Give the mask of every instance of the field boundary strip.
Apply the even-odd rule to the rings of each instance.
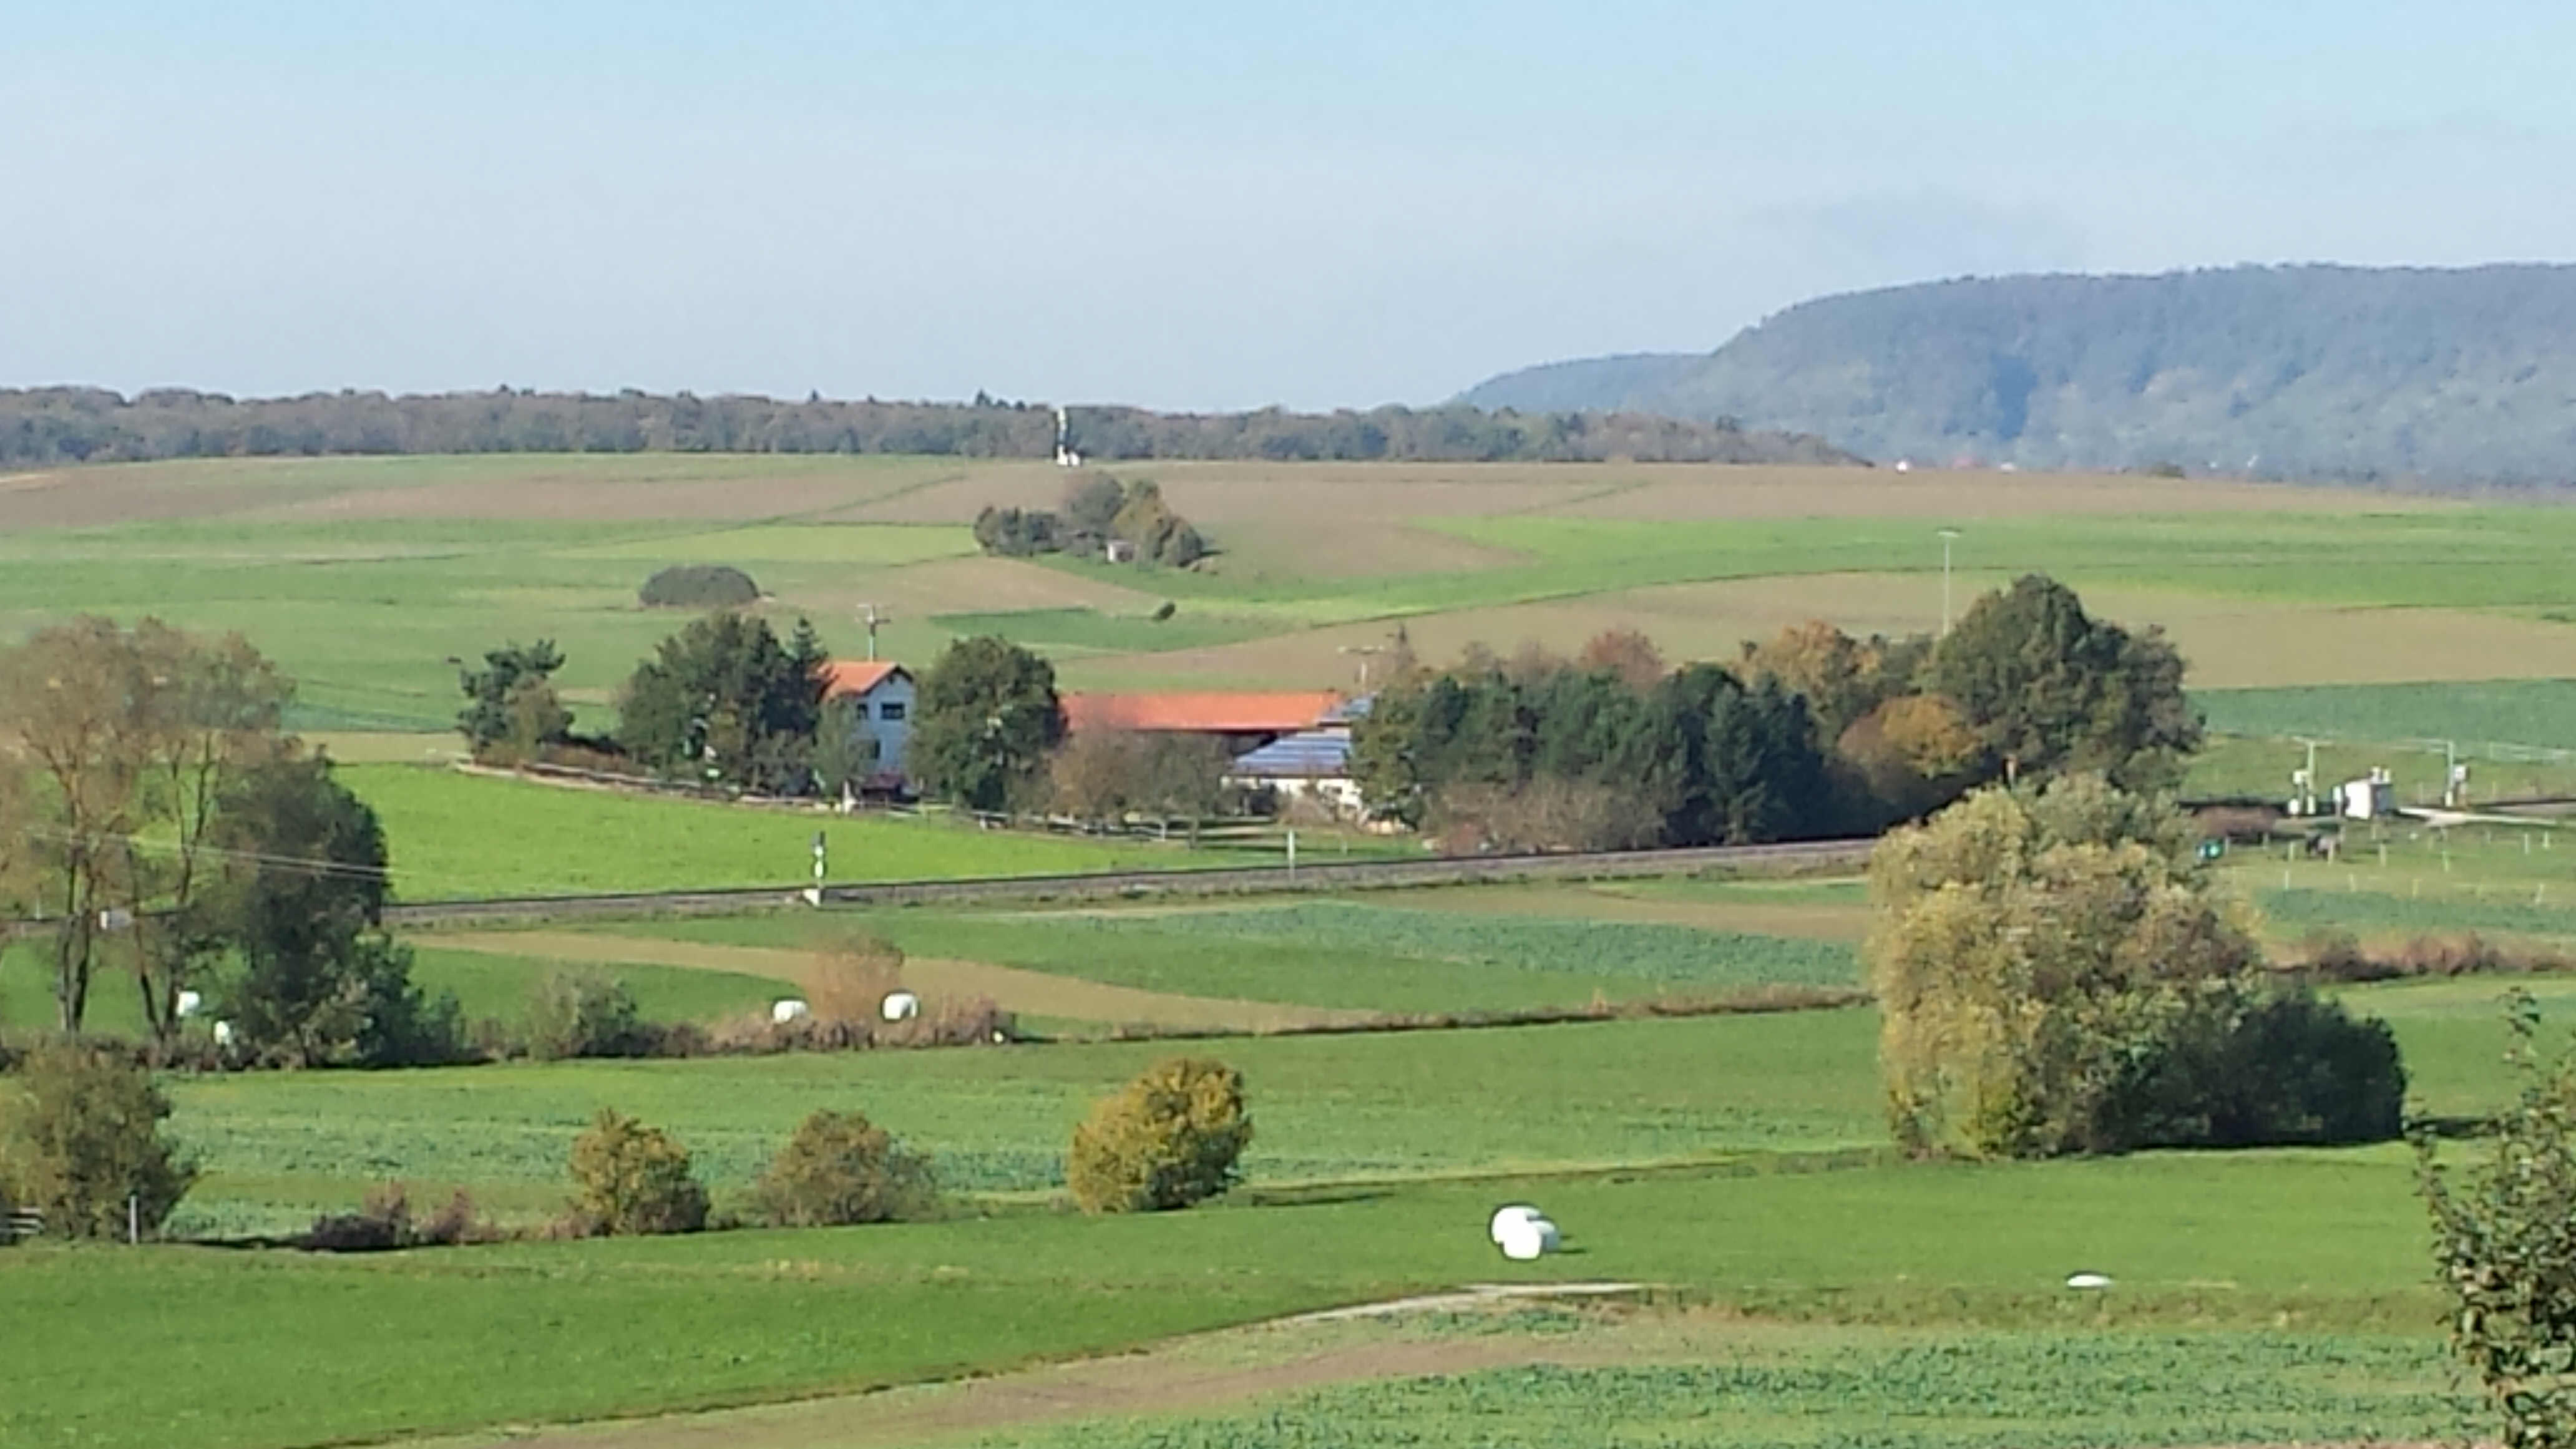
[[[1099,900],[1154,895],[1281,894],[1526,880],[1647,878],[1729,867],[1856,868],[1864,864],[1876,841],[1861,839],[1626,852],[1108,872],[824,886],[819,905],[855,907],[1039,900]],[[816,904],[803,888],[785,886],[472,899],[387,906],[386,923],[410,925],[656,914],[715,914]]]

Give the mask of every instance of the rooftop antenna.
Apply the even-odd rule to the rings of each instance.
[[[874,662],[878,661],[878,630],[881,623],[891,621],[891,615],[881,615],[878,606],[872,603],[864,603],[856,606],[864,611],[864,621],[867,633],[867,661]]]

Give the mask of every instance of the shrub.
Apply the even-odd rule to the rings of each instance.
[[[501,1237],[498,1229],[478,1218],[470,1195],[458,1188],[445,1205],[425,1219],[414,1217],[406,1185],[393,1181],[370,1190],[357,1213],[320,1215],[297,1245],[311,1251],[350,1253],[494,1241]]]
[[[2563,1049],[2545,1063],[2537,1050],[2538,1008],[2527,993],[2515,991],[2508,1011],[2516,1043],[2510,1057],[2524,1079],[2519,1099],[2501,1116],[2483,1162],[2457,1183],[2439,1161],[2430,1130],[2415,1135],[2419,1187],[2433,1218],[2438,1274],[2455,1310],[2450,1314],[2452,1346],[2482,1382],[2504,1424],[2503,1443],[2513,1449],[2544,1449],[2576,1443],[2576,1380],[2566,1370],[2576,1358],[2576,1216],[2568,1208],[2576,1199],[2576,1054]]]
[[[694,1232],[705,1226],[709,1209],[708,1191],[693,1177],[690,1153],[667,1133],[604,1107],[571,1148],[570,1170],[575,1186],[570,1215],[576,1232],[588,1235],[643,1235]]]
[[[554,970],[540,979],[533,991],[526,1023],[529,1054],[541,1060],[646,1055],[652,1043],[631,990],[621,981],[591,967]]]
[[[42,1211],[47,1232],[70,1237],[116,1237],[126,1233],[130,1200],[143,1230],[156,1230],[193,1184],[195,1167],[179,1158],[160,1130],[172,1107],[145,1067],[109,1050],[76,1041],[35,1047],[21,1060],[16,1094],[0,1101],[0,1180],[16,1203]]]
[[[819,1111],[806,1118],[759,1179],[754,1192],[754,1210],[764,1222],[781,1227],[836,1226],[916,1219],[930,1215],[936,1204],[935,1181],[927,1158],[908,1151],[862,1114]]]
[[[736,567],[717,565],[684,565],[664,568],[651,576],[638,593],[643,606],[700,609],[740,608],[756,603],[762,595],[757,584],[748,574]]]
[[[2306,982],[2280,981],[2213,992],[2197,1010],[2171,1026],[2109,1110],[2114,1138],[2129,1146],[2346,1145],[2395,1139],[2402,1129],[2406,1076],[2394,1036],[2380,1019],[2355,1019],[2340,1003],[2319,997]]]
[[[1218,1062],[1201,1058],[1174,1058],[1150,1068],[1115,1095],[1101,1100],[1074,1135],[1067,1179],[1075,1202],[1087,1213],[1158,1211],[1185,1207],[1226,1192],[1238,1179],[1238,1160],[1254,1134],[1240,1073]]]

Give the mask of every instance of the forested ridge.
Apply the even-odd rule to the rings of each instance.
[[[97,388],[0,389],[0,465],[33,466],[198,457],[597,452],[718,452],[912,454],[992,458],[1052,456],[1057,436],[1052,408],[981,397],[966,403],[809,399],[799,403],[756,396],[549,393],[515,390],[402,396],[352,391],[255,400],[173,388],[128,396]],[[1094,459],[1259,459],[1279,461],[1609,461],[1850,463],[1856,460],[1818,439],[1643,415],[1576,411],[1526,415],[1453,407],[1302,414],[1273,409],[1227,414],[1173,414],[1126,407],[1071,408],[1073,445]]]
[[[1624,409],[1817,433],[1879,461],[2012,463],[2025,467],[2156,469],[2440,484],[2562,484],[2576,479],[2576,266],[2517,265],[2455,270],[2282,266],[2131,276],[2054,275],[1954,280],[1817,299],[1785,310],[1705,355],[1631,355],[1555,364],[1501,376],[1468,391],[1461,400],[1485,407]]]

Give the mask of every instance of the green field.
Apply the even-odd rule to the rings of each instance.
[[[825,835],[833,883],[1073,873],[1131,868],[1177,869],[1276,862],[1271,851],[1134,840],[1110,843],[981,829],[945,816],[836,816],[817,811],[751,808],[587,790],[408,766],[346,766],[342,778],[380,815],[390,844],[395,894],[409,901],[542,895],[773,886],[786,895],[811,882],[813,838]]]
[[[2500,744],[2576,753],[2576,679],[2528,679],[2469,684],[2410,684],[2205,691],[2195,696],[2212,730],[2235,735],[2285,738],[2300,736],[2353,740],[2451,740],[2470,750]]]
[[[1928,1341],[1901,1334],[1846,1331],[1752,1334],[1711,1354],[1712,1362],[1604,1367],[1550,1364],[1346,1387],[1285,1397],[1236,1416],[1107,1420],[979,1440],[991,1449],[1095,1449],[1149,1443],[1161,1449],[1319,1449],[1351,1443],[1349,1425],[1402,1425],[1406,1445],[1463,1449],[1499,1442],[1642,1446],[1684,1443],[1717,1449],[1865,1445],[1912,1449],[2365,1441],[2459,1434],[2470,1412],[2435,1344],[2423,1339],[2229,1334],[2003,1333]]]
[[[1597,998],[1614,1002],[1665,996],[1712,996],[1770,986],[1853,987],[1858,971],[1850,950],[1837,944],[1672,925],[1447,911],[1415,907],[1416,892],[1385,901],[1334,901],[1238,908],[1184,908],[1067,912],[968,912],[915,909],[663,922],[627,930],[662,939],[801,949],[856,931],[884,936],[912,955],[987,961],[1157,992],[1392,1013],[1449,1013],[1581,1006]]]
[[[2131,1446],[2440,1437],[2461,1427],[2403,1148],[2173,1155],[2018,1166],[1907,1165],[1886,1152],[1873,1011],[1861,1009],[1428,1032],[1030,1043],[970,1050],[173,1077],[174,1131],[206,1168],[172,1228],[213,1240],[292,1232],[387,1180],[467,1189],[499,1220],[530,1226],[560,1210],[569,1140],[604,1105],[671,1128],[729,1209],[795,1123],[817,1108],[862,1109],[937,1160],[954,1202],[935,1224],[327,1258],[240,1246],[0,1251],[1,1444],[268,1449],[458,1431],[487,1446],[538,1424],[915,1387],[633,1431],[766,1448],[939,1440],[1025,1446],[1616,1443]],[[2326,782],[2388,764],[2410,804],[2439,789],[2432,739],[2475,745],[2473,798],[2575,792],[2576,511],[2152,480],[1672,466],[1135,464],[1220,550],[1190,572],[977,557],[967,526],[983,506],[1049,506],[1065,479],[1043,462],[652,456],[218,461],[45,474],[0,490],[0,637],[82,610],[244,632],[301,681],[297,727],[335,733],[349,783],[383,815],[404,900],[807,883],[815,831],[847,883],[1273,861],[1267,840],[1200,849],[609,795],[422,767],[453,749],[458,664],[508,640],[555,639],[585,728],[611,726],[619,683],[683,617],[640,608],[635,589],[664,564],[735,564],[847,656],[875,610],[884,654],[918,666],[956,636],[996,631],[1055,653],[1065,687],[1348,688],[1399,622],[1426,659],[1640,627],[1673,659],[1719,659],[1810,616],[1865,634],[1930,630],[1942,617],[1939,527],[1957,526],[1957,597],[2046,570],[2110,618],[2169,630],[2218,739],[2191,776],[2194,793],[2280,796],[2311,735]],[[418,979],[507,1024],[546,971],[587,961],[622,977],[655,1019],[713,1021],[792,992],[831,933],[884,933],[931,979],[992,988],[1072,1038],[1110,1035],[1143,1002],[1193,1022],[1351,1026],[1350,1014],[1502,1012],[1853,983],[1867,912],[1858,883],[1662,880],[1058,911],[921,909],[648,921],[422,940]],[[2354,831],[2336,863],[2242,849],[2225,867],[2278,948],[2325,928],[2384,944],[2429,931],[2576,944],[2576,839],[2512,825]],[[1247,1073],[1258,1131],[1236,1195],[1187,1214],[1087,1221],[1059,1207],[1066,1140],[1094,1097],[1179,1050],[1213,1053]],[[2395,1026],[2420,1111],[2468,1118],[2504,1100],[2502,978],[2398,982],[2341,993]],[[1190,1336],[1287,1314],[1483,1280],[1652,1284],[1647,1306]],[[1481,1230],[1496,1201],[1545,1203],[1573,1250],[1526,1268],[1498,1262]],[[1060,1396],[1014,1369],[1074,1357],[1102,1375],[1154,1344],[1128,1397]],[[0,1026],[48,1017],[43,965],[28,944],[0,957]],[[1241,1382],[1155,1400],[1155,1368],[1242,1353]],[[940,1417],[984,1390],[924,1382],[987,1373],[1019,1418]],[[2576,1022],[2576,979],[2528,979],[2553,1022]],[[95,1023],[132,1028],[131,983],[110,969]],[[2074,1270],[2110,1273],[2109,1294],[2069,1294]]]
[[[787,982],[743,973],[644,965],[604,958],[596,964],[431,948],[416,949],[411,980],[428,996],[453,992],[467,1021],[490,1019],[512,1027],[523,1022],[532,989],[551,971],[590,965],[618,978],[632,993],[644,1020],[709,1022],[767,1008],[769,1002],[796,992]],[[50,1028],[56,1019],[49,963],[34,944],[21,944],[0,952],[0,1029],[33,1030]],[[129,976],[94,986],[88,1024],[92,1030],[140,1036],[144,1019]],[[221,984],[207,994],[219,1003]]]
[[[0,1262],[11,1300],[62,1326],[21,1349],[0,1427],[31,1443],[258,1445],[685,1406],[879,1383],[1131,1342],[1231,1321],[1497,1275],[1481,1226],[1496,1197],[1540,1193],[1580,1249],[1510,1276],[1647,1280],[1762,1313],[1868,1323],[2140,1329],[2223,1326],[2386,1332],[2429,1322],[2435,1303],[2421,1283],[2419,1221],[2395,1159],[2250,1153],[2018,1167],[1695,1174],[1419,1187],[1135,1219],[1012,1216],[912,1227],[462,1250],[381,1259],[296,1259],[167,1247],[140,1254],[23,1249]],[[175,1352],[224,1383],[237,1412],[206,1416],[196,1385],[175,1374],[136,1383],[106,1370],[110,1348],[158,1362]],[[2074,1301],[2055,1284],[2077,1264],[2118,1274],[2125,1286],[2115,1305]],[[208,1340],[191,1316],[136,1305],[221,1299],[234,1331]],[[1996,1252],[1996,1203],[2011,1203],[2011,1251]]]

